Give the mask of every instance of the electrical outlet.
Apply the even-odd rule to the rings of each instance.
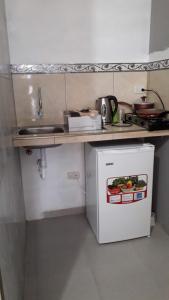
[[[145,93],[141,90],[146,87],[142,86],[144,85],[138,85],[134,86],[134,93],[137,94],[143,94]]]
[[[70,172],[67,172],[67,178],[71,180],[79,180],[80,176],[80,172],[78,171],[74,171]]]

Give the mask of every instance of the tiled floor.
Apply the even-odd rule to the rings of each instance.
[[[169,237],[158,224],[153,230],[151,238],[143,238],[130,241],[104,245],[98,245],[90,229],[88,224],[83,216],[72,216],[40,221],[30,222],[28,225],[28,239],[27,248],[26,273],[25,300],[161,300],[169,300]]]

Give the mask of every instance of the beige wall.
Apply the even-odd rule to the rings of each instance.
[[[23,191],[22,187],[19,156],[18,150],[13,147],[12,140],[12,136],[16,126],[16,121],[15,110],[12,86],[12,79],[9,70],[9,63],[8,42],[6,24],[4,1],[0,0],[0,274],[0,281],[2,276],[2,281],[5,299],[6,300],[23,300],[24,276],[24,259],[25,237],[25,232]]]
[[[157,71],[152,71],[148,73],[148,88],[156,90],[160,95],[164,103],[165,107],[165,108],[169,110],[169,70],[159,70]],[[151,96],[150,94],[151,99],[155,100],[156,104],[157,107],[161,108],[160,102],[159,101],[157,97],[151,94]]]
[[[17,125],[19,126],[41,124],[50,124],[63,123],[63,112],[64,110],[88,108],[89,107],[94,108],[96,99],[99,97],[111,94],[116,96],[119,101],[126,101],[131,103],[136,99],[140,97],[140,95],[135,93],[135,86],[147,87],[147,72],[113,72],[111,73],[95,73],[89,74],[85,73],[67,74],[54,74],[48,75],[44,74],[34,75],[27,74],[23,75],[13,75],[13,80],[15,101],[17,118]],[[44,117],[39,120],[37,119],[38,99],[38,87],[41,87],[43,107]]]

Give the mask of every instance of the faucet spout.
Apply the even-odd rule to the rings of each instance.
[[[41,87],[38,87],[38,109],[37,113],[38,119],[41,119],[43,116],[43,109],[42,96]]]

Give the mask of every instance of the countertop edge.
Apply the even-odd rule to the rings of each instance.
[[[22,147],[41,146],[45,145],[43,146],[58,144],[79,143],[88,142],[112,140],[119,140],[126,139],[139,138],[154,137],[158,137],[169,136],[169,130],[149,131],[148,131],[144,129],[139,129],[141,130],[136,130],[120,132],[116,132],[98,133],[100,134],[93,133],[87,134],[89,133],[81,133],[83,134],[78,133],[64,134],[65,135],[59,134],[61,135],[32,136],[28,137],[16,136],[13,137],[13,141],[14,147]]]

